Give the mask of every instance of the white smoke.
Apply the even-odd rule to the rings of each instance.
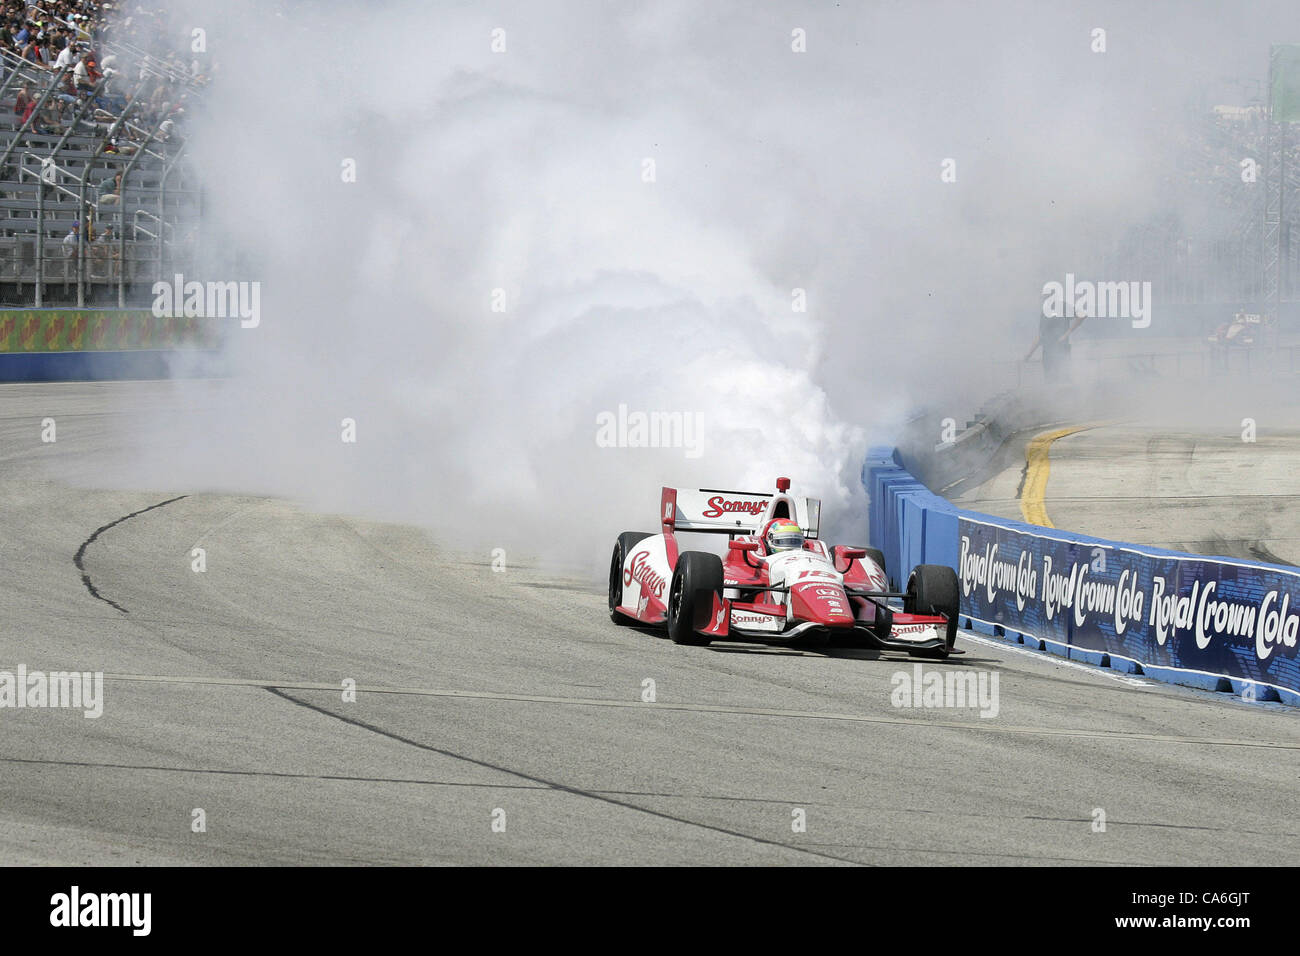
[[[192,3],[177,43],[201,26],[220,77],[191,121],[193,150],[206,191],[205,277],[262,282],[262,326],[231,332],[235,379],[208,406],[183,453],[145,456],[151,483],[283,495],[311,506],[423,524],[470,549],[500,546],[598,565],[618,530],[653,527],[660,484],[767,490],[777,475],[790,475],[798,492],[822,496],[829,529],[861,537],[860,463],[868,440],[886,439],[920,402],[950,402],[960,416],[974,394],[994,391],[982,371],[988,358],[1023,351],[1043,279],[1061,274],[1075,243],[1145,215],[1165,148],[1149,117],[1177,101],[1188,80],[1168,77],[1170,57],[1214,38],[1214,19],[1101,6],[1086,16],[1019,4],[971,9],[967,5],[655,4],[267,3]],[[620,408],[699,415],[706,441],[698,459],[679,449],[598,448],[596,416]],[[1268,29],[1257,26],[1220,58],[1223,70],[1245,63]],[[1099,16],[1110,29],[1112,53],[1091,54],[1088,35]],[[340,441],[342,419],[356,420],[357,444]],[[941,162],[957,159],[957,183],[941,182]],[[1152,57],[1153,36],[1174,50]],[[808,52],[791,49],[800,30]]]

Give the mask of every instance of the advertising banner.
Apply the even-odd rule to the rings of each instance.
[[[214,349],[220,345],[220,320],[197,317],[156,317],[148,310],[32,310],[0,310],[0,353],[34,353],[130,350]]]
[[[1297,652],[1297,635],[1300,630],[1300,571],[1162,552],[1083,538],[1049,537],[961,515],[958,519],[961,614],[1014,631],[1088,651],[1105,653],[1148,665],[1216,675],[1300,691],[1300,656]]]

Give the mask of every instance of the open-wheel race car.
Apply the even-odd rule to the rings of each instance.
[[[890,592],[883,554],[875,549],[826,544],[819,539],[820,500],[790,497],[788,478],[777,478],[775,494],[662,488],[659,533],[625,531],[618,537],[611,560],[608,601],[614,623],[665,626],[674,643],[705,645],[716,639],[796,642],[816,646],[827,644],[836,635],[856,637],[873,646],[941,658],[953,652],[958,623],[959,588],[955,570],[942,565],[919,565],[910,572],[904,592]],[[678,536],[682,531],[729,535],[729,546],[725,560],[712,552],[681,550]]]

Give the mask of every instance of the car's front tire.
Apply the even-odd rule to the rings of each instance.
[[[946,646],[927,652],[926,656],[946,657],[954,645],[959,621],[960,588],[956,572],[951,568],[939,565],[918,565],[909,577],[904,600],[904,610],[908,613],[924,615],[943,615],[947,617]]]
[[[616,610],[622,603],[623,579],[623,567],[627,554],[637,543],[651,536],[651,533],[625,531],[619,535],[611,558],[608,598],[609,609],[611,620],[617,625],[629,625],[637,623],[636,620]]]
[[[710,613],[713,605],[713,595],[721,593],[724,578],[721,559],[716,555],[705,552],[684,552],[679,556],[670,586],[667,613],[667,625],[670,638],[677,644],[701,646],[708,645],[712,638],[696,631],[696,625],[707,626],[707,620],[701,620],[701,615]]]

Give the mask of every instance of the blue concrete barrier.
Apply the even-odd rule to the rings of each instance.
[[[1083,662],[1170,682],[1300,705],[1300,570],[1272,565],[1187,554],[1048,529],[961,509],[925,488],[907,469],[895,449],[878,447],[870,449],[861,476],[869,497],[871,544],[884,552],[891,581],[900,586],[915,564],[943,564],[957,569],[962,589],[962,626]]]
[[[169,378],[173,374],[170,360],[176,353],[163,350],[135,350],[0,353],[0,382],[92,381],[133,379],[137,380]],[[220,353],[213,351],[191,351],[186,354],[186,374],[192,377],[221,376],[225,372]]]

